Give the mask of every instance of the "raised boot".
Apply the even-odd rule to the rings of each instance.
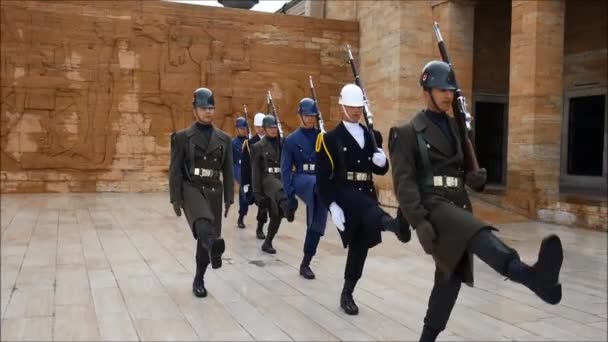
[[[381,224],[382,230],[393,232],[401,243],[406,243],[410,241],[411,237],[411,233],[408,222],[404,220],[400,220],[398,216],[398,218],[393,218],[388,214],[381,216]]]
[[[293,222],[295,217],[295,209],[291,207],[290,208],[289,202],[286,198],[280,200],[279,205],[280,208],[288,222]]]
[[[214,239],[209,250],[209,258],[213,269],[216,269],[221,268],[222,264],[222,254],[224,253],[225,249],[225,241],[221,238],[217,238],[219,239]]]
[[[532,266],[525,264],[518,258],[514,259],[509,263],[508,270],[508,278],[513,281],[522,284],[527,287],[545,302],[555,305],[561,301],[562,295],[562,289],[559,280],[559,275],[563,259],[563,250],[561,241],[557,235],[550,235],[542,240],[537,262]]]
[[[299,272],[301,276],[305,278],[306,279],[314,279],[315,275],[313,271],[311,270],[310,266],[310,262],[312,258],[312,255],[309,255],[305,254],[301,263]]]
[[[344,286],[341,294],[340,301],[340,305],[346,314],[351,315],[357,315],[359,311],[358,307],[356,304],[352,295],[354,288],[356,284],[356,281],[349,280],[345,280]]]

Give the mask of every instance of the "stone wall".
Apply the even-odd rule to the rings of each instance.
[[[608,12],[608,2],[601,0],[594,0],[586,1],[583,7],[575,0],[566,0],[564,51],[564,86],[567,91],[583,87],[604,87],[608,86],[608,38],[608,28],[606,16]]]
[[[166,190],[170,147],[169,136],[175,130],[186,127],[192,122],[191,99],[193,89],[205,85],[215,92],[217,117],[214,124],[232,134],[235,116],[240,115],[244,103],[248,104],[250,122],[256,111],[266,111],[265,92],[271,88],[286,133],[300,125],[295,114],[299,98],[309,95],[308,74],[314,77],[321,108],[325,110],[328,127],[335,126],[335,108],[329,109],[342,85],[352,79],[344,51],[345,43],[350,43],[358,54],[358,24],[354,22],[320,19],[155,1],[2,1],[1,6],[1,128],[1,192],[153,191]]]

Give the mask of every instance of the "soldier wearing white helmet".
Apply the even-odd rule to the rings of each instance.
[[[400,234],[398,222],[380,208],[372,177],[372,174],[383,175],[388,172],[389,166],[387,159],[382,149],[382,137],[378,131],[373,131],[379,148],[373,148],[371,132],[359,122],[363,114],[365,102],[361,88],[354,84],[347,84],[342,88],[339,100],[343,113],[343,120],[336,128],[320,136],[317,146],[317,183],[319,195],[324,205],[330,209],[332,220],[338,228],[344,247],[349,249],[345,269],[345,281],[340,300],[341,307],[349,315],[359,314],[352,295],[357,282],[361,277],[368,250],[381,242],[381,231],[394,231],[402,242],[409,242],[409,229],[406,229],[404,234]]]
[[[252,145],[258,142],[263,138],[265,134],[263,126],[263,120],[266,115],[263,113],[257,113],[254,117],[254,122],[255,136],[245,142],[242,149],[241,162],[241,183],[243,187],[243,191],[249,200],[249,203],[254,203],[253,193],[251,187],[252,178],[251,159],[251,145]],[[258,212],[256,217],[257,223],[256,235],[258,239],[265,239],[266,237],[263,231],[263,227],[268,220],[268,214],[269,208],[267,207],[258,206]]]

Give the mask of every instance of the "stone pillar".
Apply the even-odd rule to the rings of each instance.
[[[537,1],[512,1],[511,45],[510,54],[509,116],[507,190],[507,201],[525,211],[532,217],[536,217],[536,206],[545,204],[548,197],[557,195],[559,187],[561,128],[563,105],[563,61],[565,0]]]

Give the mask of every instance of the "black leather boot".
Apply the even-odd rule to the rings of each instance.
[[[206,267],[201,267],[197,265],[197,269],[196,274],[194,278],[192,291],[195,296],[200,298],[208,296],[207,295],[207,291],[205,287],[204,286],[204,275]]]
[[[306,279],[314,279],[315,275],[313,271],[311,270],[310,266],[310,262],[312,258],[312,255],[307,255],[305,254],[301,263],[299,272],[301,276],[305,278]]]
[[[411,237],[411,232],[407,221],[403,221],[398,218],[393,218],[388,214],[381,216],[381,224],[382,230],[387,231],[393,232],[401,243],[406,243],[410,241]]]
[[[358,307],[355,302],[353,298],[352,294],[356,285],[357,281],[345,280],[344,286],[341,294],[340,301],[340,305],[346,314],[351,315],[357,315],[359,311]]]
[[[263,251],[270,254],[276,254],[276,251],[272,245],[272,242],[278,231],[280,223],[280,219],[272,218],[271,218],[269,223],[267,235],[265,240],[261,247],[262,251]]]
[[[256,235],[257,239],[263,240],[266,237],[263,231],[264,222],[258,222],[257,228],[256,231]]]
[[[284,215],[288,222],[293,222],[295,217],[295,209],[294,209],[289,206],[289,202],[287,199],[283,199],[279,201],[279,206]]]
[[[243,220],[244,219],[243,215],[239,215],[237,222],[237,224],[238,228],[242,229],[246,227]]]
[[[224,253],[225,249],[225,243],[223,239],[221,238],[217,238],[219,239],[214,239],[209,250],[209,258],[211,262],[212,268],[215,269],[221,268],[222,264],[222,254]]]
[[[542,240],[537,262],[531,267],[521,261],[517,258],[512,260],[509,264],[508,269],[508,278],[527,287],[531,290],[544,301],[554,305],[560,303],[562,296],[562,289],[559,280],[559,275],[563,259],[563,250],[561,241],[557,235],[550,235]]]

